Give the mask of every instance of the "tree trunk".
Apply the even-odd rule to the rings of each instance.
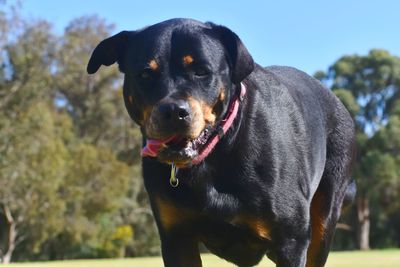
[[[356,202],[358,224],[357,231],[357,240],[358,248],[361,250],[369,250],[370,248],[369,243],[370,221],[370,216],[369,201],[365,194],[360,194],[357,198],[357,204]]]
[[[7,247],[4,249],[7,250],[4,255],[1,255],[1,261],[4,265],[10,263],[12,255],[15,249],[16,244],[17,236],[16,222],[15,222],[10,210],[8,206],[4,206],[3,210],[9,227],[8,234],[8,238]]]

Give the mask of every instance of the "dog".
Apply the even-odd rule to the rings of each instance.
[[[123,31],[99,43],[92,54],[87,67],[88,74],[96,73],[101,65],[109,66],[117,62],[124,77],[123,94],[126,108],[131,118],[139,125],[143,136],[142,165],[144,181],[160,236],[163,261],[166,267],[202,267],[198,244],[203,243],[212,253],[239,266],[254,266],[266,255],[280,267],[319,267],[325,264],[343,203],[355,196],[355,187],[350,176],[355,130],[353,120],[341,102],[317,80],[294,68],[275,66],[265,68],[255,63],[240,38],[228,28],[208,22],[204,23],[189,19],[172,19],[135,31]]]

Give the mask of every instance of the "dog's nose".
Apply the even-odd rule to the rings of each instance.
[[[183,122],[189,120],[190,116],[190,109],[189,104],[185,101],[175,101],[177,102],[164,103],[160,105],[159,104],[158,111],[162,119],[166,121],[174,124]]]

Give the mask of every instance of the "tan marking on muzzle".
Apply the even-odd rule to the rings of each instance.
[[[192,64],[194,61],[194,59],[192,55],[185,55],[182,59],[184,65],[186,66]]]
[[[145,129],[148,134],[153,132],[155,128],[155,124],[154,126],[151,119],[151,115],[154,107],[152,106],[148,106],[146,107],[145,107],[142,114],[143,118],[143,124],[141,125],[144,125]]]
[[[189,104],[191,111],[192,119],[189,136],[192,140],[193,139],[197,138],[205,127],[204,113],[203,112],[201,103],[197,100],[191,97],[190,96],[187,100]]]
[[[148,106],[144,108],[143,115],[143,119],[144,121],[148,121],[150,119],[152,111],[153,111],[153,106]]]
[[[205,123],[213,125],[214,124],[216,119],[216,115],[213,110],[213,107],[203,102],[202,101],[201,105],[204,118]]]
[[[209,124],[213,125],[214,124],[216,119],[216,115],[213,112],[213,108],[207,104],[201,101],[199,101],[191,97],[190,96],[187,100],[189,104],[192,114],[192,120],[191,127],[189,135],[189,137],[193,139],[197,138],[207,125]]]
[[[219,96],[218,100],[219,98],[219,101],[223,102],[225,99],[225,91],[223,87],[221,87]]]

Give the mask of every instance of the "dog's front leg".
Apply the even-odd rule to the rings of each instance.
[[[302,233],[297,233],[293,235],[288,235],[283,238],[279,241],[278,248],[276,256],[276,261],[277,267],[304,267],[306,263],[307,250],[310,242],[309,231],[305,231]]]
[[[195,239],[190,237],[190,235],[169,233],[168,235],[163,235],[161,238],[162,255],[165,267],[202,267],[202,264],[198,247],[198,243]]]

